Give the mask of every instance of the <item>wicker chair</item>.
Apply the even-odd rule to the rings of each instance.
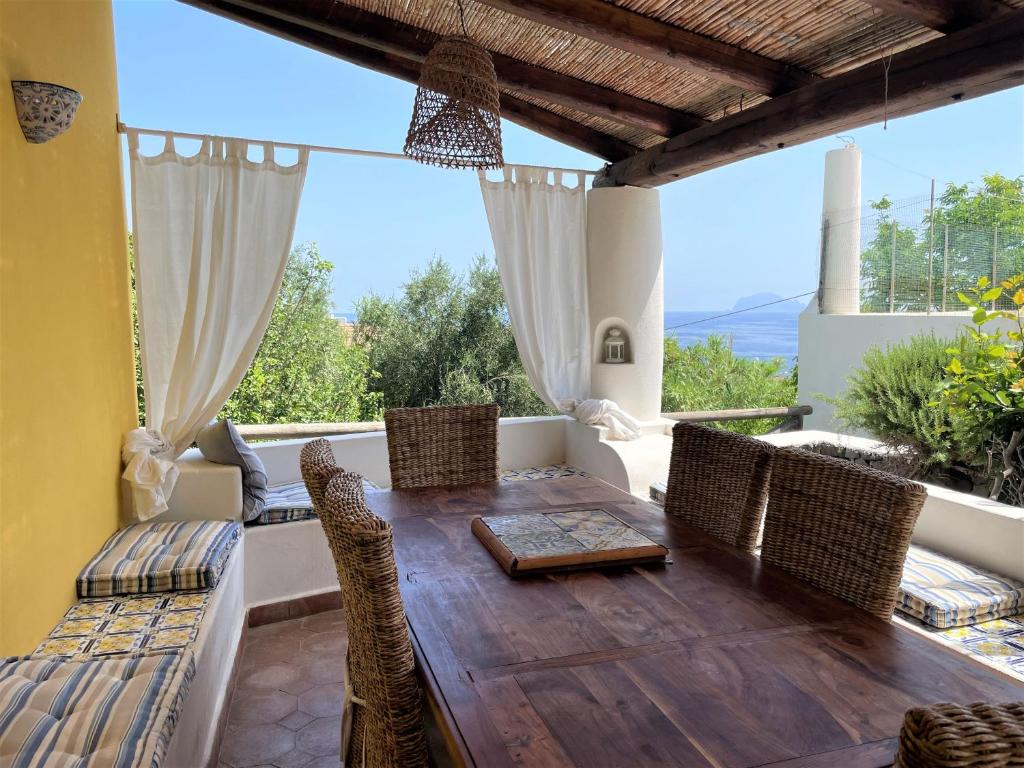
[[[326,439],[321,438],[305,443],[300,452],[300,469],[302,478],[314,507],[314,511],[318,513],[323,506],[327,485],[337,468],[330,444]]]
[[[966,706],[944,703],[908,710],[900,734],[895,768],[1024,768],[1024,701],[999,705],[977,703]]]
[[[749,552],[754,550],[762,514],[767,500],[769,480],[775,448],[762,441],[725,431],[678,422],[673,429],[673,441],[665,503],[666,512],[704,530],[730,544]]]
[[[460,485],[497,480],[497,428],[500,408],[492,405],[450,406],[423,408],[400,408],[386,411],[385,420],[392,487],[396,489]]]
[[[761,561],[780,568],[887,621],[896,604],[903,567],[913,528],[926,497],[925,488],[916,482],[846,461],[791,448],[777,450],[772,472],[762,545]]]
[[[336,564],[348,630],[348,664],[347,689],[342,727],[342,756],[346,764],[374,768],[419,768],[428,764],[421,691],[416,677],[415,662],[400,592],[390,524],[374,516],[364,503],[362,477],[336,469],[327,485],[320,519]]]

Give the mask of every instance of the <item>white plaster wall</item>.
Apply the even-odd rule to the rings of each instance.
[[[844,431],[844,427],[835,422],[832,407],[821,396],[836,397],[846,389],[848,377],[861,366],[863,355],[869,348],[904,341],[916,335],[933,333],[940,338],[954,338],[970,320],[968,313],[910,313],[842,315],[818,315],[815,307],[810,307],[799,316],[798,360],[799,366],[798,403],[813,405],[814,413],[805,418],[805,428]]]
[[[664,328],[664,309],[660,199],[657,190],[632,187],[592,189],[588,194],[588,300],[594,347],[590,396],[614,400],[626,411],[641,421],[657,420],[660,416]],[[628,335],[628,364],[601,364],[601,345],[608,327],[620,326]]]

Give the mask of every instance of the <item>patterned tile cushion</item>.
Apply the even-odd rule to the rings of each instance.
[[[587,477],[591,476],[586,472],[568,465],[543,465],[541,466],[502,470],[500,474],[500,481],[511,482],[525,480],[552,479],[572,476]]]
[[[71,662],[58,659],[11,659],[0,665],[0,764],[6,768],[121,768],[158,766],[162,760],[194,672],[194,659],[191,651],[150,656]]]
[[[897,609],[937,628],[945,628],[969,625],[1013,615],[1024,605],[1024,583],[990,573],[919,547],[912,546],[907,554]]]
[[[230,553],[242,532],[242,526],[236,522],[208,521],[143,523],[130,526],[115,533],[81,572],[77,580],[78,596],[83,597],[99,597],[124,594],[151,593],[177,590],[210,589],[215,587]]]
[[[310,519],[315,518],[310,498],[303,482],[298,482],[276,485],[269,488],[266,503],[262,513],[247,524],[260,525],[271,524]],[[377,488],[370,481],[363,479],[364,490],[372,490]]]
[[[190,647],[196,640],[200,624],[212,593],[208,590],[150,595],[132,595],[85,599],[72,606],[58,624],[36,648],[33,656],[59,656],[70,660],[159,653]]]

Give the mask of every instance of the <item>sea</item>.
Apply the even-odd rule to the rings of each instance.
[[[797,353],[798,323],[799,312],[765,312],[749,311],[722,317],[729,310],[699,312],[665,312],[665,334],[675,336],[683,346],[705,340],[709,335],[725,336],[735,355],[746,358],[766,360],[782,358],[787,369],[794,363]]]
[[[797,355],[798,312],[767,312],[747,311],[737,314],[728,314],[730,310],[689,312],[671,311],[665,313],[665,334],[675,336],[683,346],[704,340],[711,335],[724,336],[737,356],[746,358],[766,360],[782,357],[786,370],[791,367]],[[338,313],[350,320],[354,319],[354,313]]]

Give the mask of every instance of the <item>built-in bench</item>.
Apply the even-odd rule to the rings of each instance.
[[[174,590],[153,594],[107,595],[86,579],[82,585],[84,596],[39,644],[23,673],[9,670],[12,680],[36,674],[32,669],[78,669],[99,664],[152,666],[150,659],[162,654],[185,663],[174,695],[164,692],[167,704],[150,720],[131,730],[136,746],[126,752],[131,758],[116,765],[178,768],[213,765],[217,756],[220,724],[226,720],[236,656],[242,645],[245,627],[340,607],[335,566],[318,520],[313,517],[299,477],[298,456],[303,440],[254,445],[264,462],[271,482],[281,493],[271,510],[279,510],[261,524],[241,526],[241,477],[238,467],[213,464],[191,450],[179,462],[180,477],[171,500],[171,511],[153,521],[159,524],[228,519],[236,523],[241,534],[212,584],[171,578],[139,571],[119,576],[124,583],[160,582]],[[503,450],[511,468],[502,470],[501,480],[514,482],[588,474],[564,462],[563,424],[557,418],[502,423],[508,441]],[[359,442],[332,437],[338,464],[369,473],[367,492],[375,492],[374,483],[386,486],[386,447],[381,436]],[[37,748],[19,743],[14,752],[28,756]],[[17,737],[6,733],[1,738],[5,750]],[[38,765],[26,756],[19,765]],[[133,562],[144,562],[138,551]],[[102,761],[82,765],[108,765]]]

